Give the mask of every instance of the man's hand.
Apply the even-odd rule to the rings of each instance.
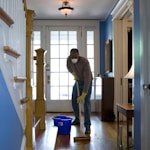
[[[79,103],[83,101],[84,101],[85,98],[87,94],[83,92],[82,95],[77,98],[77,103]]]
[[[74,75],[74,80],[78,80],[78,78],[75,72],[72,72],[73,77]]]

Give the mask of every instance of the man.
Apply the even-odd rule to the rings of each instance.
[[[72,125],[78,125],[80,124],[79,115],[79,108],[78,103],[84,101],[84,125],[86,129],[85,132],[85,134],[90,134],[91,130],[90,131],[91,122],[90,118],[91,112],[91,104],[90,99],[92,88],[92,79],[93,79],[91,70],[90,65],[87,59],[83,57],[79,56],[79,52],[78,49],[74,48],[70,50],[70,55],[67,59],[67,67],[69,72],[73,75],[77,83],[78,81],[80,96],[78,97],[76,82],[75,85],[74,83],[72,94],[72,105],[75,117],[75,119],[72,123]]]

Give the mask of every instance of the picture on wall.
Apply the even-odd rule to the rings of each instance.
[[[105,43],[104,50],[104,65],[105,73],[108,73],[112,72],[112,40],[108,39]]]

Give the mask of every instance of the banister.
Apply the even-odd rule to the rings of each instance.
[[[8,26],[12,26],[10,25],[14,24],[14,22],[10,16],[0,7],[0,17]]]
[[[3,48],[5,53],[7,53],[7,54],[16,58],[17,58],[21,55],[19,54],[13,50],[8,46],[4,46]]]
[[[26,79],[26,77],[21,77],[15,76],[14,79],[15,82],[24,82]]]
[[[29,101],[28,97],[25,97],[21,99],[20,102],[22,104],[24,104],[28,102]]]

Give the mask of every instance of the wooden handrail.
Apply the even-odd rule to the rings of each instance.
[[[19,77],[15,76],[14,79],[15,82],[24,82],[26,79],[26,77]]]
[[[20,100],[21,105],[22,104],[24,104],[28,102],[29,101],[28,97],[26,97]]]
[[[4,46],[3,48],[5,53],[7,53],[7,54],[16,58],[17,58],[21,55],[19,54],[13,50],[8,46]]]
[[[22,1],[24,5],[25,17],[27,17],[27,7],[26,0],[22,0]]]
[[[8,26],[12,26],[10,25],[14,24],[14,22],[10,16],[0,7],[0,17]]]

